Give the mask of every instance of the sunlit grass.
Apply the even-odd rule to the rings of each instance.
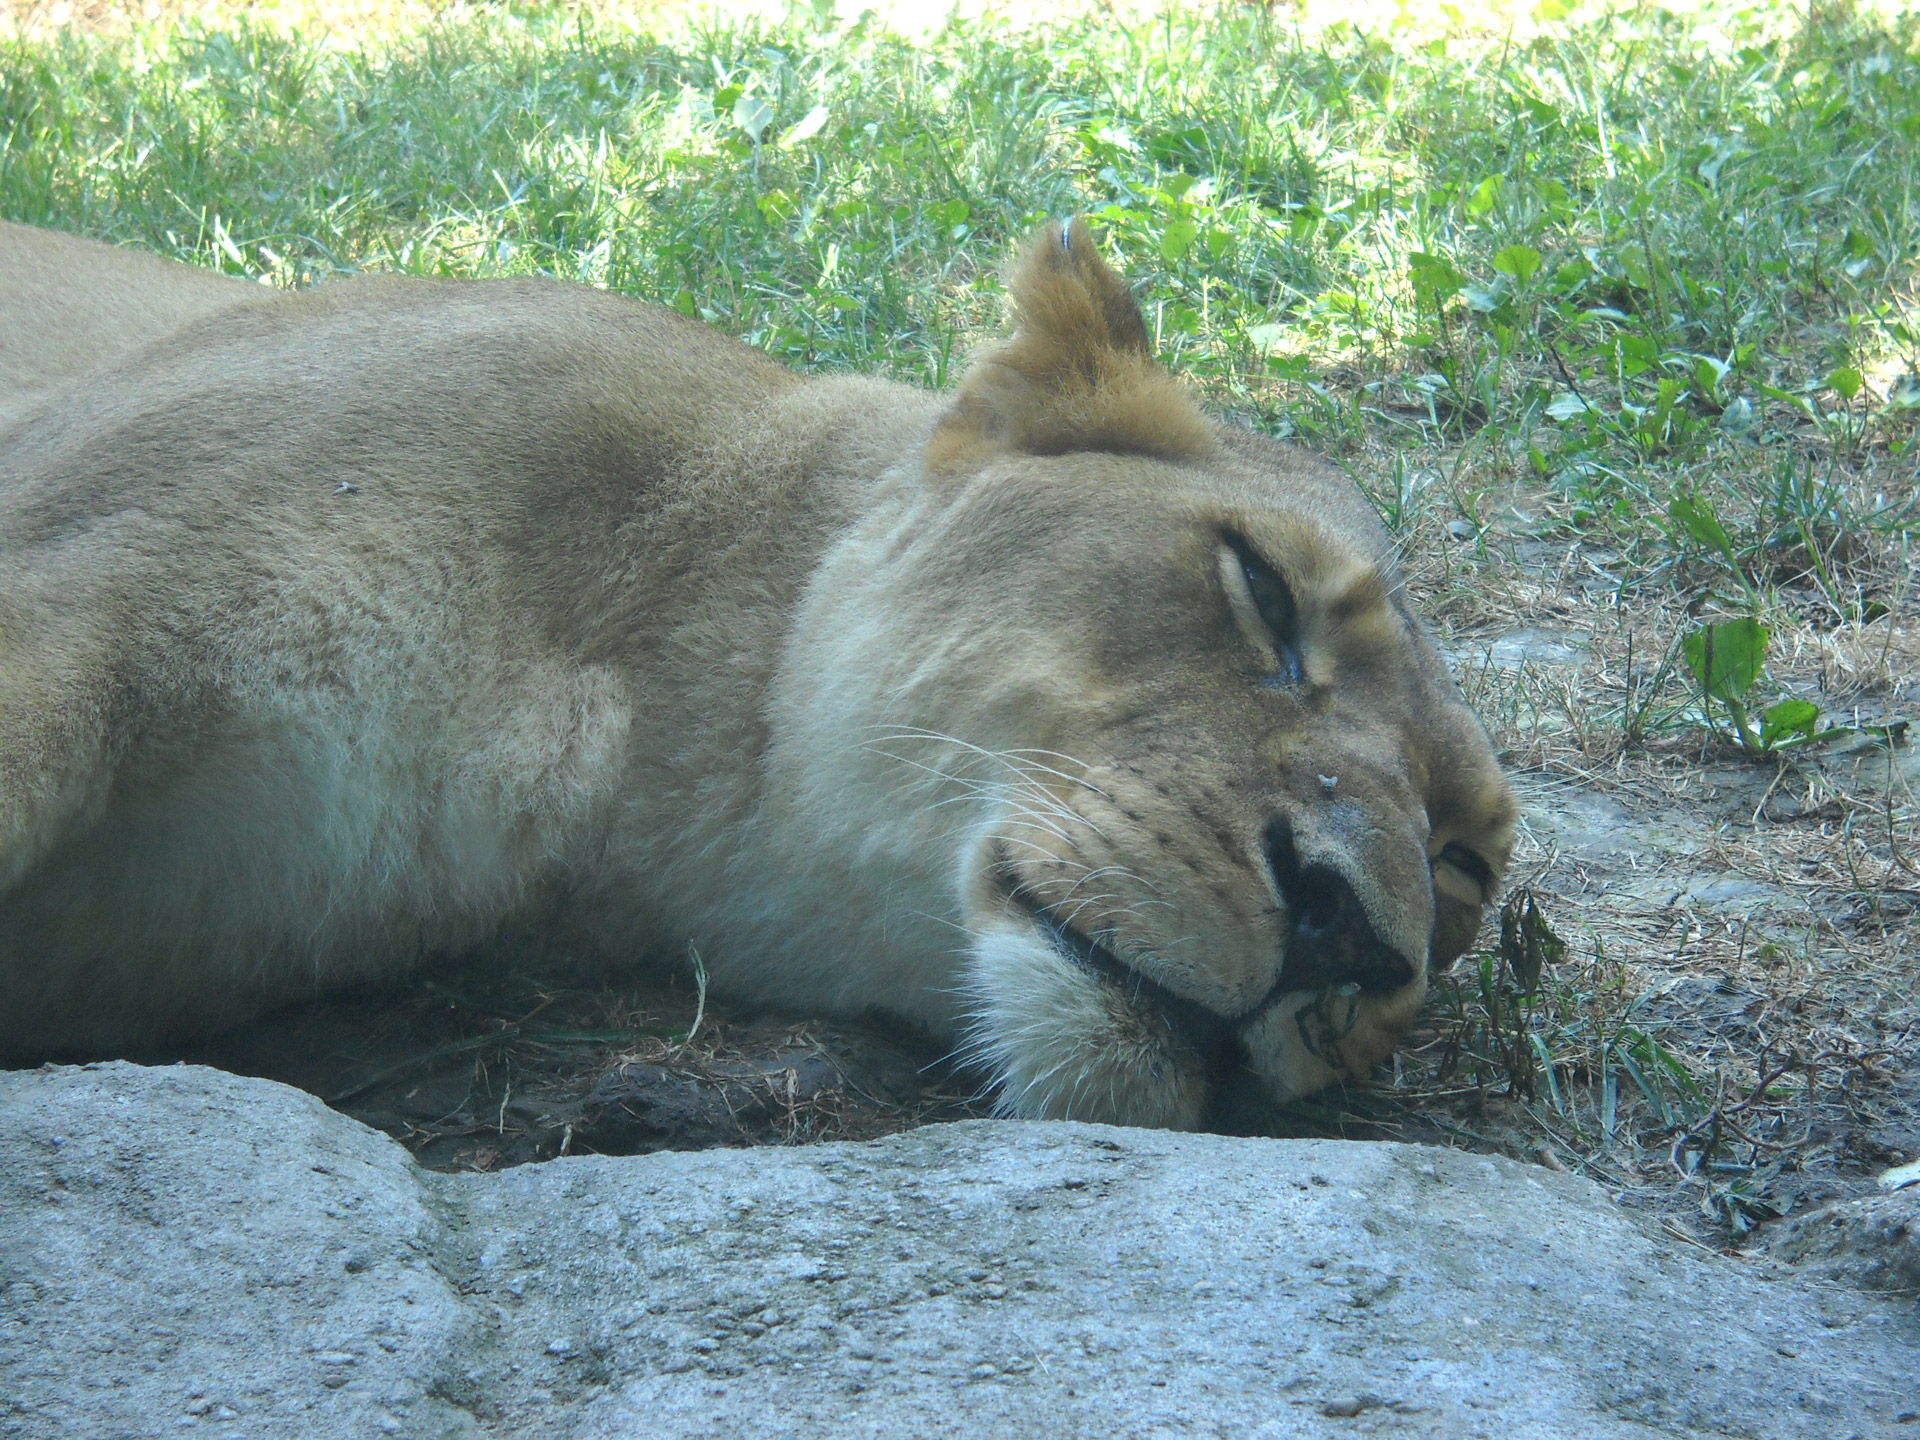
[[[1103,220],[1173,362],[1270,424],[1349,437],[1369,423],[1457,441],[1489,425],[1600,511],[1639,506],[1649,482],[1605,471],[1803,431],[1842,450],[1906,441],[1920,396],[1910,275],[1919,246],[1920,72],[1894,24],[1834,17],[1816,31],[1778,29],[1779,12],[1723,11],[1696,23],[1659,11],[1542,23],[1527,42],[1484,31],[1301,29],[1251,9],[1124,23],[1100,15],[1033,30],[957,20],[910,44],[878,25],[806,10],[781,23],[675,16],[653,28],[566,11],[463,10],[437,22],[345,39],[244,21],[166,23],[114,38],[38,31],[0,51],[0,214],[85,231],[286,283],[362,266],[461,275],[542,270],[694,309],[800,364],[891,368],[935,378],[994,311],[993,276],[1011,238],[1043,217],[1081,208]]]

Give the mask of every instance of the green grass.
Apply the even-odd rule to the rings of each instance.
[[[338,44],[247,24],[155,26],[119,40],[66,34],[0,43],[0,215],[108,237],[285,284],[361,267],[462,275],[543,271],[677,304],[801,365],[886,370],[939,383],[996,312],[995,275],[1012,239],[1044,217],[1082,209],[1102,221],[1170,360],[1247,417],[1330,445],[1492,442],[1500,465],[1535,473],[1568,498],[1570,524],[1642,532],[1677,490],[1706,491],[1741,555],[1757,562],[1783,524],[1891,530],[1907,522],[1911,491],[1849,487],[1838,466],[1912,458],[1920,382],[1912,276],[1920,251],[1920,73],[1906,16],[1873,21],[1837,7],[1769,29],[1768,11],[1717,10],[1692,23],[1653,9],[1559,20],[1525,43],[1497,34],[1301,32],[1255,8],[1229,7],[1130,26],[1106,17],[1021,33],[993,23],[952,23],[921,44],[807,11],[776,27],[702,19],[656,34],[558,9],[504,9]],[[1751,479],[1730,496],[1697,473],[1731,452]]]

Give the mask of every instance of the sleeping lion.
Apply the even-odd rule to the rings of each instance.
[[[994,1078],[1005,1113],[1196,1128],[1252,1095],[1285,1100],[1373,1067],[1414,1019],[1430,972],[1468,947],[1508,862],[1517,810],[1482,731],[1401,595],[1388,540],[1360,493],[1322,462],[1205,414],[1154,360],[1138,306],[1078,220],[1032,238],[1010,277],[1015,330],[946,395],[863,377],[805,378],[680,315],[578,285],[363,277],[289,294],[49,232],[0,224],[0,1061],[99,1056],[233,1025],[271,1006],[529,929],[612,961],[699,953],[717,993],[809,1013],[884,1010],[929,1030]]]

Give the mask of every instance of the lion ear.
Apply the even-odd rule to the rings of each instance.
[[[1009,278],[1015,334],[977,359],[929,439],[926,466],[932,473],[959,473],[1004,454],[1056,455],[1079,451],[1139,454],[1174,460],[1208,452],[1214,445],[1212,426],[1173,377],[1154,362],[1142,313],[1122,278],[1102,260],[1083,219],[1046,226],[1028,241]]]

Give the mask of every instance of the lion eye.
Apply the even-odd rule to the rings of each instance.
[[[1275,670],[1271,683],[1288,686],[1299,685],[1305,677],[1299,650],[1298,617],[1295,601],[1285,581],[1243,537],[1229,531],[1223,538],[1236,566],[1237,577],[1272,648]]]
[[[1438,863],[1445,863],[1475,882],[1483,898],[1491,893],[1494,885],[1494,876],[1492,868],[1484,858],[1458,842],[1451,842],[1443,847],[1436,859]]]

